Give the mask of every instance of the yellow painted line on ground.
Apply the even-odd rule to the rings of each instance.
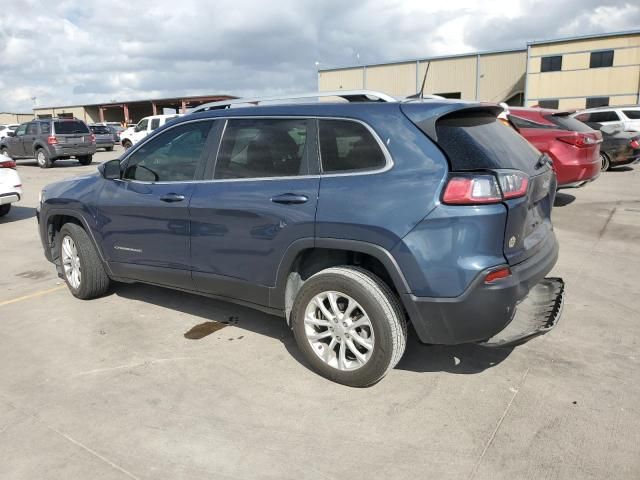
[[[0,307],[15,303],[37,297],[59,290],[66,288],[66,285],[61,285],[50,289],[44,290],[39,291],[31,294],[0,302]]]

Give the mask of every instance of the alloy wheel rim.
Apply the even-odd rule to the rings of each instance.
[[[373,326],[369,317],[360,304],[351,297],[343,293],[335,291],[325,291],[314,296],[305,309],[304,328],[307,339],[313,351],[325,364],[342,371],[349,371],[356,370],[364,366],[370,359],[374,350],[375,342]]]
[[[45,161],[45,157],[43,152],[39,151],[37,156],[37,160],[40,165],[44,165]]]
[[[600,154],[601,162],[601,170],[605,170],[608,166],[608,160],[606,156],[602,154]]]
[[[65,276],[70,285],[75,289],[79,288],[81,281],[81,265],[76,246],[73,240],[70,236],[65,236],[62,241],[62,260]]]

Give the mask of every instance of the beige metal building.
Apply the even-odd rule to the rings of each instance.
[[[528,59],[526,95],[527,106],[537,105],[564,109],[585,108],[609,105],[624,105],[640,103],[640,29],[639,31],[608,34],[556,40],[530,42],[528,46]]]
[[[497,102],[521,103],[524,95],[526,60],[526,49],[494,52],[482,52],[442,57],[436,57],[382,64],[366,65],[322,70],[318,71],[320,91],[327,91],[345,89],[365,89],[378,90],[396,96],[405,96],[413,94],[420,90],[427,66],[429,69],[425,84],[425,93],[436,94],[451,98],[474,99]]]
[[[30,120],[34,118],[33,113],[18,113],[4,112],[0,112],[0,125],[7,124],[13,124],[25,122]]]
[[[397,96],[411,95],[419,91],[428,64],[429,68],[424,92],[448,97],[495,102],[506,102],[513,105],[537,105],[555,108],[581,108],[611,104],[634,104],[640,102],[640,30],[634,31],[563,39],[529,42],[526,49],[485,52],[410,60],[388,63],[322,69],[318,71],[319,90],[326,91],[345,89],[367,89],[378,90]]]

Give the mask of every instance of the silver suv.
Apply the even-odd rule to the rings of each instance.
[[[83,165],[89,165],[92,161],[92,157],[96,150],[95,136],[83,121],[74,118],[72,119],[41,119],[21,124],[16,130],[0,141],[0,152],[14,159],[31,158],[36,158],[38,165],[42,168],[50,168],[56,160],[74,157]]]

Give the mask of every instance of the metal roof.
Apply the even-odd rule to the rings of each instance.
[[[143,99],[118,101],[112,102],[105,102],[85,104],[80,104],[56,106],[34,106],[33,111],[68,108],[87,107],[112,106],[118,106],[124,104],[144,103],[155,102],[165,102],[174,101],[178,102],[182,100],[201,100],[218,97],[225,99],[227,98],[232,99],[238,98],[234,96],[226,94],[213,94],[209,95],[187,96]]]
[[[602,38],[618,36],[633,35],[640,35],[640,29],[632,30],[614,32],[610,33],[603,33],[587,35],[559,38],[544,40],[536,40],[527,42],[527,45],[536,45],[554,43],[561,43],[582,40]]]
[[[514,49],[488,50],[464,53],[448,55],[442,55],[436,56],[415,58],[393,61],[362,64],[353,64],[322,68],[318,68],[318,72],[322,72],[339,70],[355,68],[370,67],[389,65],[430,61],[473,56],[484,55],[526,52],[526,48],[516,48]]]

